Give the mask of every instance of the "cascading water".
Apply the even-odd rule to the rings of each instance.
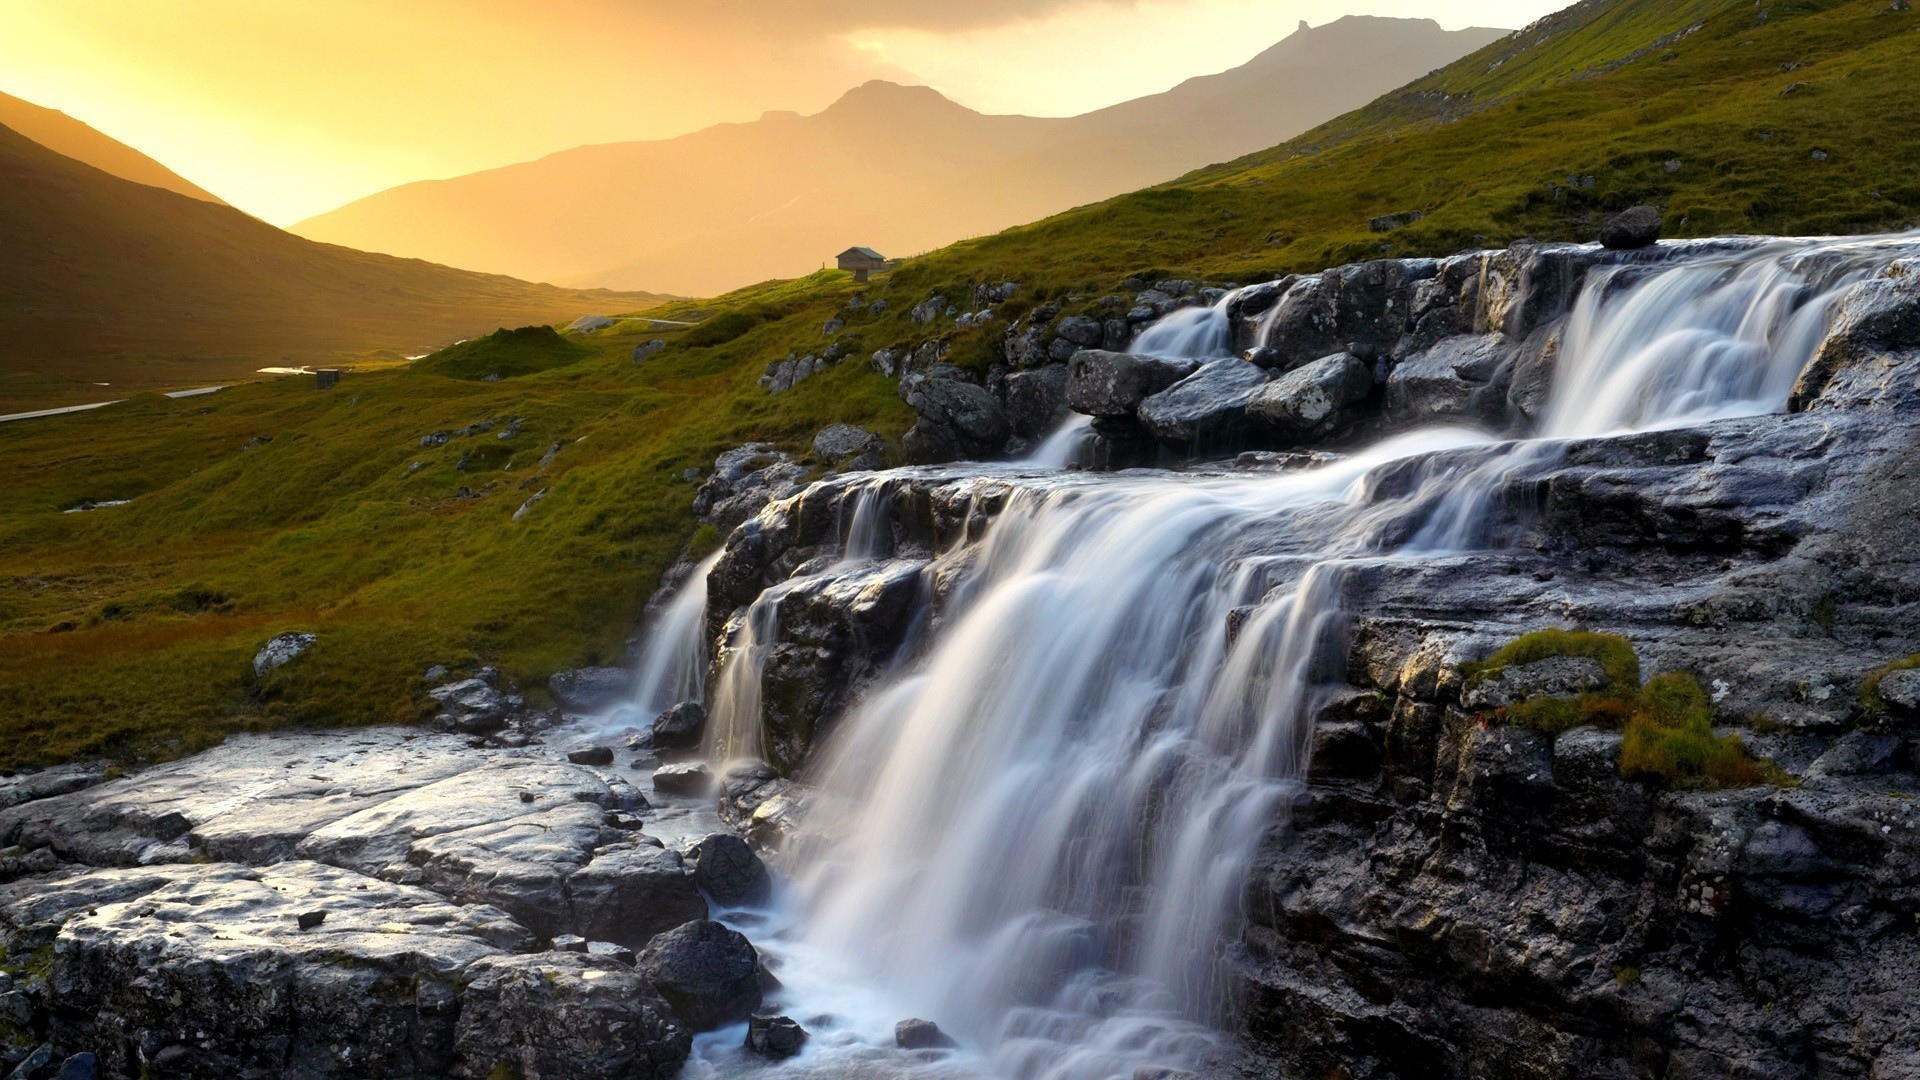
[[[1010,477],[1016,491],[975,548],[945,556],[966,574],[925,654],[878,685],[817,752],[812,777],[821,793],[807,825],[822,840],[796,850],[793,888],[762,941],[783,964],[787,1009],[812,1018],[819,1036],[787,1075],[952,1075],[1072,1080],[1133,1076],[1137,1068],[1193,1069],[1221,1047],[1218,1026],[1233,1002],[1223,960],[1238,935],[1238,897],[1259,843],[1284,820],[1302,773],[1317,695],[1339,679],[1340,588],[1356,560],[1421,558],[1479,547],[1502,476],[1559,452],[1557,441],[1779,410],[1815,348],[1839,292],[1885,263],[1905,240],[1790,243],[1591,273],[1568,318],[1542,439],[1502,443],[1483,432],[1442,427],[1395,437],[1319,469],[1292,473]],[[959,1057],[929,1064],[885,1049],[894,1019],[933,1016],[965,1045]],[[689,1076],[731,1074],[738,1032],[704,1042]],[[1409,483],[1375,485],[1380,466],[1412,458]],[[839,567],[871,557],[846,551]]]
[[[1217,359],[1232,355],[1231,330],[1227,309],[1235,294],[1229,293],[1211,307],[1192,307],[1170,313],[1140,334],[1128,350],[1139,354],[1182,359]]]

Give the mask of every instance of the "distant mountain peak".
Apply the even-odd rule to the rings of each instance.
[[[873,116],[883,118],[896,117],[904,112],[953,111],[970,111],[930,87],[922,85],[905,85],[876,78],[850,90],[821,114],[827,116]]]

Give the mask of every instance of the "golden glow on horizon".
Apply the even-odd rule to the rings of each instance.
[[[61,110],[140,150],[243,209],[283,226],[394,185],[508,164],[586,143],[665,137],[778,108],[814,112],[869,77],[926,83],[982,111],[1067,115],[1166,89],[1185,78],[1238,65],[1308,20],[1316,25],[1350,13],[1438,18],[1446,27],[1521,25],[1560,5],[1552,0],[1490,0],[1446,4],[1405,0],[1076,0],[999,6],[999,24],[954,27],[951,9],[910,5],[881,9],[849,0],[813,5],[827,14],[800,16],[782,0],[765,0],[766,15],[741,14],[761,0],[688,8],[662,0],[331,0],[321,4],[243,0],[0,0],[0,91]],[[863,27],[863,12],[885,10],[895,26]]]

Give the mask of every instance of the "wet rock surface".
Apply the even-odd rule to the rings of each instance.
[[[218,749],[112,780],[102,768],[75,766],[10,779],[0,836],[12,854],[0,859],[0,936],[12,978],[1,997],[8,1042],[47,1047],[49,1071],[77,1053],[94,1054],[102,1076],[360,1077],[491,1077],[502,1066],[521,1076],[673,1077],[691,1048],[688,1030],[632,960],[655,937],[708,915],[692,863],[638,828],[647,800],[620,775],[571,762],[549,747],[474,749],[462,735],[373,730],[233,738]],[[731,881],[743,881],[758,857],[729,848]]]

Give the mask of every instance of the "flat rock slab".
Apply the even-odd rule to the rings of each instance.
[[[98,1053],[104,1075],[487,1077],[503,1065],[523,1076],[674,1076],[688,1053],[688,1038],[663,1001],[617,957],[549,953],[548,941],[587,929],[628,957],[655,935],[708,914],[690,865],[639,830],[646,801],[622,775],[565,760],[564,747],[476,749],[457,735],[374,730],[238,736],[215,750],[114,780],[96,765],[15,777],[0,790],[0,841],[19,850],[0,861],[0,944],[27,975],[32,1027],[48,1029],[58,1049]]]

